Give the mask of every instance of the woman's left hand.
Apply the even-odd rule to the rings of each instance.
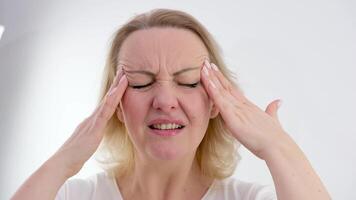
[[[202,81],[210,97],[219,110],[220,113],[227,127],[233,136],[243,145],[259,158],[264,159],[264,155],[285,141],[290,141],[289,137],[282,128],[277,116],[278,104],[281,100],[275,100],[268,105],[265,111],[262,110],[250,101],[235,87],[230,83],[218,69],[216,65],[210,63],[206,60],[202,69],[201,74]]]

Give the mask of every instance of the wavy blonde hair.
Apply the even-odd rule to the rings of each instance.
[[[225,65],[220,55],[220,48],[208,31],[193,17],[185,12],[167,9],[156,9],[145,13],[135,16],[122,26],[114,35],[104,71],[102,87],[99,101],[100,103],[108,90],[113,80],[118,64],[118,57],[120,49],[124,41],[129,35],[135,31],[155,27],[172,27],[186,29],[196,34],[205,45],[209,53],[210,61],[216,64],[228,80],[237,87],[233,80],[233,74]],[[206,133],[196,152],[196,159],[201,171],[203,175],[217,179],[222,179],[232,175],[240,158],[237,149],[240,145],[230,134],[227,129],[220,114],[215,118],[210,120]],[[134,165],[134,147],[132,142],[129,137],[124,123],[120,122],[115,114],[109,121],[106,128],[104,137],[99,149],[100,157],[96,159],[102,167],[113,176],[131,172]]]

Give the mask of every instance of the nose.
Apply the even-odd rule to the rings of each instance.
[[[169,82],[159,82],[161,83],[157,84],[157,87],[154,92],[153,104],[153,108],[157,110],[164,111],[162,112],[168,113],[176,109],[177,109],[178,105],[177,93]]]

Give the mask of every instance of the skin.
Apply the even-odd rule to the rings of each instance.
[[[233,87],[213,63],[209,63],[205,47],[195,35],[186,30],[170,28],[152,28],[132,33],[125,41],[120,56],[120,67],[113,83],[104,99],[92,114],[79,125],[72,135],[53,156],[31,175],[11,199],[54,199],[61,185],[70,177],[76,174],[95,151],[103,137],[103,131],[108,121],[115,113],[118,118],[125,123],[136,149],[136,163],[133,175],[129,177],[116,177],[120,190],[125,199],[200,199],[205,193],[212,181],[202,176],[194,160],[194,153],[205,132],[209,118],[213,118],[220,113],[226,125],[234,137],[255,155],[266,162],[273,178],[278,198],[291,200],[308,199],[332,199],[302,151],[283,129],[277,117],[278,100],[272,101],[264,111],[244,96],[238,89]],[[184,131],[178,137],[161,140],[148,135],[147,123],[158,116],[168,116],[178,118],[187,125]],[[154,78],[129,73],[134,70],[149,70],[155,74]],[[199,79],[201,83],[197,88],[186,88],[178,84],[184,81],[191,83]],[[132,86],[138,84],[144,84],[152,80],[156,80],[150,87],[142,90],[135,90]],[[176,71],[193,66],[199,66],[199,70],[189,70],[177,76],[172,76]],[[197,99],[192,107],[192,99]]]
[[[200,73],[203,62],[209,55],[204,45],[196,35],[187,30],[171,28],[153,28],[134,32],[127,38],[121,48],[119,59],[120,66],[123,68],[128,79],[129,85],[123,97],[117,114],[120,120],[124,122],[135,147],[136,155],[134,173],[128,177],[120,177],[117,181],[124,197],[131,199],[180,199],[187,197],[202,198],[212,180],[202,177],[194,160],[196,150],[204,137],[210,118],[215,117],[218,113],[200,81]],[[181,133],[174,137],[163,137],[150,134],[149,122],[158,118],[174,118],[182,121],[185,126]],[[134,87],[147,84],[151,85],[138,89]],[[199,83],[194,87],[186,86],[193,83]]]
[[[306,199],[310,200],[317,199],[331,199],[325,187],[302,151],[287,133],[282,128],[277,115],[278,106],[280,101],[276,100],[270,103],[264,111],[262,110],[248,99],[224,77],[216,65],[205,62],[202,72],[202,78],[209,94],[218,108],[228,128],[234,137],[238,140],[255,155],[261,159],[265,160],[274,181],[278,199],[293,199],[291,200]]]
[[[113,115],[128,84],[126,76],[120,71],[118,71],[113,82],[104,98],[92,114],[79,124],[71,136],[57,151],[57,152],[46,161],[24,182],[16,192],[11,199],[14,200],[30,200],[34,199],[41,200],[53,200],[56,196],[57,192],[66,180],[78,173],[87,160],[92,156],[98,147],[103,137],[103,131],[108,121]]]

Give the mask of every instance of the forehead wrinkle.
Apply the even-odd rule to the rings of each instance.
[[[142,60],[144,59],[138,59],[138,62],[134,60],[135,61],[133,61],[129,59],[125,59],[123,58],[119,60],[118,65],[119,66],[121,65],[122,66],[124,71],[126,71],[127,72],[131,70],[128,70],[129,69],[134,69],[134,70],[131,71],[136,71],[137,71],[141,69],[141,68],[145,68],[145,66],[150,66],[150,64],[146,64],[150,62],[144,63],[146,62]],[[133,68],[137,67],[139,69],[135,69]]]
[[[152,72],[143,70],[126,70],[124,69],[125,74],[130,75],[128,76],[132,76],[134,74],[139,74],[146,75],[152,77],[156,77],[160,74],[158,73],[156,73],[156,74]],[[200,69],[200,66],[196,67],[191,67],[185,68],[173,73],[174,78],[175,77],[181,75],[183,73],[191,71]]]
[[[147,69],[147,66],[153,66],[153,65],[148,63],[151,63],[147,61],[148,64],[142,64],[146,62],[145,61],[141,62],[137,62],[141,64],[135,64],[136,62],[130,62],[130,60],[124,59],[120,59],[118,63],[118,66],[123,66],[124,71],[131,73],[135,73],[140,72],[144,74],[150,74],[148,75],[155,73],[148,70],[144,70]],[[184,67],[184,68],[172,73],[174,75],[172,76],[177,75],[183,73],[187,71],[194,70],[202,67],[200,63],[198,66],[188,67],[190,66]],[[160,70],[164,65],[159,65],[157,74],[159,74]],[[138,66],[138,69],[133,69],[135,67],[133,66]],[[202,58],[206,57],[204,55],[202,55],[204,56],[198,56]],[[129,70],[128,68],[132,69],[133,70]],[[174,65],[176,64],[172,64],[170,65]],[[177,65],[179,65],[178,62]],[[197,56],[196,58],[198,58]],[[204,58],[203,60],[205,60]]]
[[[200,69],[200,66],[196,66],[198,67],[191,67],[185,68],[176,72],[173,73],[173,76],[177,76],[183,73],[191,71]]]
[[[154,39],[149,42],[151,46],[150,50],[140,51],[131,56],[130,55],[134,49],[128,48],[129,51],[121,54],[120,64],[124,64],[129,65],[124,68],[139,69],[156,69],[158,74],[163,73],[163,72],[168,74],[169,71],[171,71],[168,66],[177,66],[184,63],[184,59],[186,64],[188,60],[186,60],[187,56],[191,57],[192,64],[198,62],[200,67],[202,67],[204,60],[209,60],[209,54],[206,49],[206,48],[191,52],[194,55],[187,55],[186,52],[179,48],[180,50],[175,49],[171,49],[174,45],[161,46],[160,42],[162,42],[156,38],[152,38]],[[169,52],[175,54],[168,54],[164,52]],[[142,44],[137,45],[133,45],[137,47],[136,48]],[[144,48],[148,48],[147,46]]]
[[[120,59],[118,65],[123,67],[123,70],[128,73],[139,73],[149,75],[157,75],[160,73],[160,69],[162,65],[159,65],[159,69],[157,73],[155,73],[149,70],[141,69],[139,69],[145,66],[150,66],[153,64],[142,64],[145,62],[141,62],[141,64],[135,64],[125,59]],[[202,64],[197,65],[199,66],[190,67],[186,67],[177,71],[172,73],[173,75],[174,76],[175,76],[188,71],[200,69],[202,66]],[[202,62],[206,59],[206,56],[204,55],[200,55],[202,56],[198,56],[195,58],[204,58]],[[139,66],[139,68],[137,69],[130,70],[127,68],[134,68],[134,66]]]
[[[119,60],[119,64],[124,65],[123,70],[129,74],[131,73],[135,73],[140,70],[142,75],[147,75],[151,77],[158,77],[162,73],[167,74],[175,76],[179,75],[182,73],[190,71],[189,68],[193,68],[200,69],[203,65],[204,60],[210,60],[209,55],[206,51],[206,49],[202,51],[198,52],[194,52],[195,55],[190,55],[192,59],[188,59],[191,61],[186,60],[185,56],[182,51],[178,51],[175,56],[167,55],[163,52],[163,48],[158,48],[159,44],[153,44],[154,48],[150,48],[155,51],[150,51],[143,53],[141,51],[140,55],[135,54],[131,57],[129,52],[123,53]],[[188,64],[186,63],[190,63],[196,65],[193,67],[189,67],[176,71],[171,74],[168,72],[180,65],[183,66]],[[172,68],[166,66],[177,66]],[[182,59],[177,59],[177,57],[182,57]],[[151,70],[156,69],[153,71]]]

